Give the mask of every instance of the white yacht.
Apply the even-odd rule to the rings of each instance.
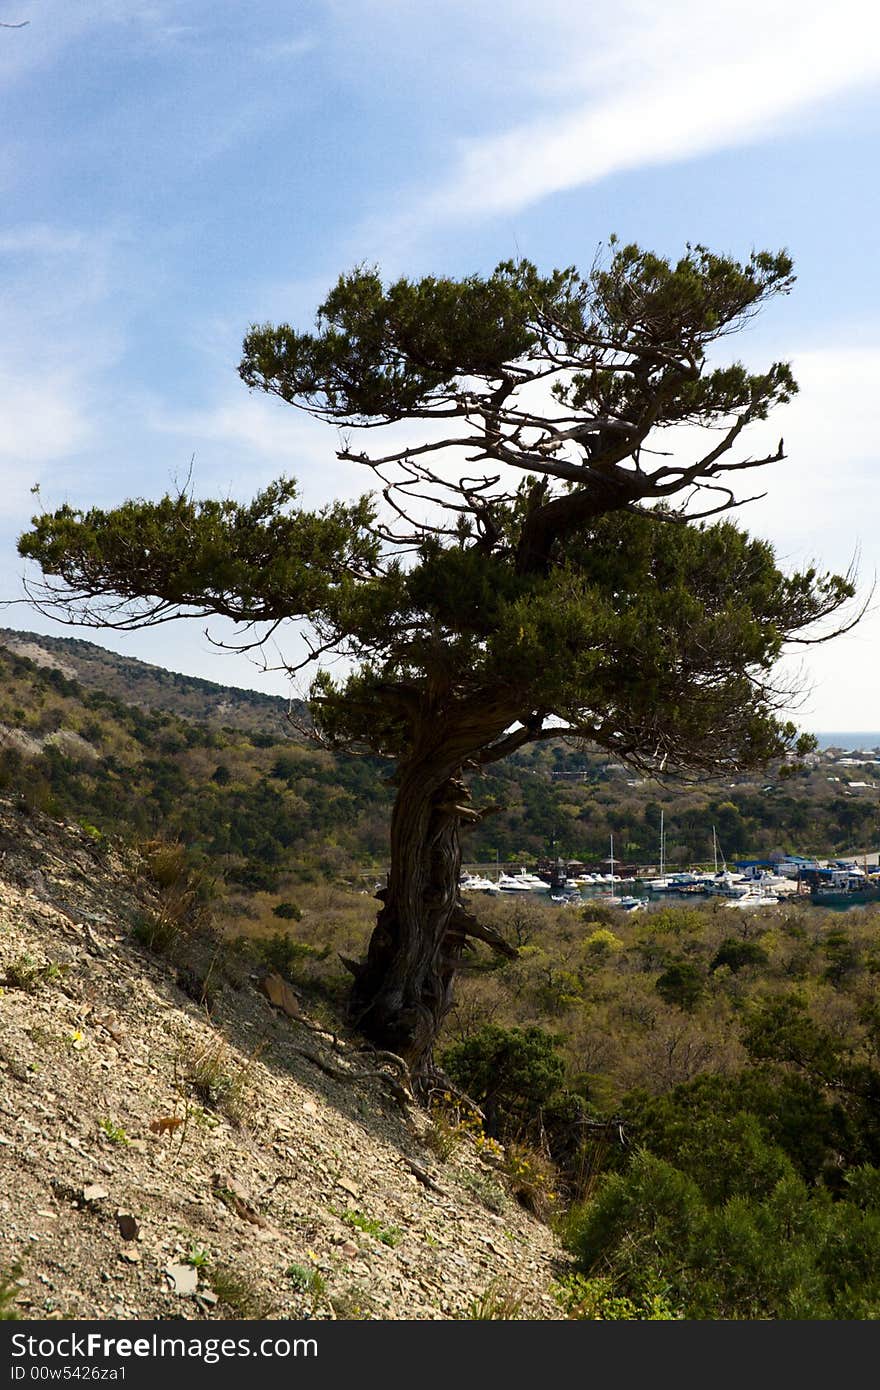
[[[747,896],[752,890],[743,876],[732,874],[729,870],[714,876],[710,888],[710,893],[729,898],[739,898]]]
[[[704,874],[700,876],[707,892],[730,898],[745,897],[751,890],[747,877],[740,873],[735,873],[728,868],[725,858],[718,845],[715,826],[712,826],[714,868],[712,874]],[[718,864],[719,852],[721,856],[721,869]]]
[[[796,894],[798,890],[797,881],[771,871],[756,866],[744,875],[744,881],[749,885],[750,889],[779,896]]]
[[[470,874],[463,874],[459,881],[459,889],[464,892],[475,892],[495,895],[499,894],[501,890],[496,883],[486,877]]]
[[[578,889],[569,887],[566,887],[560,890],[550,892],[550,899],[553,903],[569,906],[582,904],[584,900]]]
[[[611,885],[611,894],[601,896],[601,901],[608,905],[615,906],[630,907],[632,903],[639,900],[626,897],[617,896],[614,891],[614,884],[623,881],[621,876],[614,873],[614,848],[613,833],[610,837],[610,874],[602,876],[597,875],[597,879],[602,878]]]
[[[724,905],[729,908],[748,909],[775,905],[781,900],[776,892],[768,892],[762,886],[749,887],[745,894],[729,900]]]
[[[537,875],[529,873],[523,866],[517,875],[509,875],[502,872],[497,881],[498,888],[503,892],[549,892],[550,885]]]

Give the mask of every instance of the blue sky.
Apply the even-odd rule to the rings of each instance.
[[[785,435],[788,460],[763,472],[768,497],[739,513],[741,524],[773,541],[785,563],[844,568],[857,553],[864,593],[880,567],[880,508],[875,469],[880,445],[880,278],[877,153],[880,142],[880,11],[866,1],[624,1],[613,6],[583,6],[571,0],[301,0],[238,0],[3,0],[0,19],[29,25],[0,31],[0,97],[5,135],[0,155],[0,601],[20,597],[22,568],[14,543],[33,509],[33,484],[46,505],[113,505],[128,496],[158,496],[193,469],[195,492],[247,496],[281,471],[298,475],[309,504],[363,491],[366,479],[334,459],[335,433],[266,398],[249,395],[236,374],[242,336],[252,322],[273,319],[310,326],[315,307],[341,271],[367,261],[389,274],[488,272],[501,259],[524,253],[542,266],[588,263],[611,231],[673,256],[690,240],[744,256],[753,246],[791,249],[799,278],[792,295],[776,302],[731,346],[755,368],[781,356],[792,361],[802,394],[769,421],[767,443]],[[880,728],[880,617],[870,613],[854,633],[803,657],[807,693],[797,718],[807,728]],[[286,693],[284,678],[214,650],[193,622],[125,636],[64,629],[23,605],[0,610],[5,625],[82,636],[150,661],[217,680]]]

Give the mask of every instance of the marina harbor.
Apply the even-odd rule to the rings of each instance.
[[[880,871],[854,858],[829,861],[786,856],[767,860],[740,860],[736,864],[668,871],[660,865],[635,866],[623,864],[589,870],[574,861],[540,861],[533,871],[521,865],[471,865],[460,877],[461,892],[499,896],[538,895],[562,906],[597,899],[626,911],[642,911],[654,903],[671,900],[721,898],[732,908],[746,909],[767,906],[795,897],[820,907],[845,908],[880,901]]]

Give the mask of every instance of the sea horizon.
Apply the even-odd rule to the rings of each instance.
[[[880,748],[880,731],[850,731],[812,731],[820,748],[837,747],[850,751],[871,750]]]

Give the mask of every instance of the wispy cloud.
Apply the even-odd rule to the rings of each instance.
[[[877,584],[873,505],[876,493],[877,441],[880,436],[880,406],[875,385],[880,376],[880,340],[867,341],[856,326],[848,336],[839,328],[825,347],[802,349],[795,342],[783,347],[781,356],[790,359],[801,390],[792,403],[778,410],[745,441],[739,456],[774,448],[780,433],[784,436],[786,460],[740,476],[740,495],[765,491],[767,495],[734,513],[732,518],[753,535],[771,538],[780,563],[786,570],[810,567],[844,573],[856,563],[858,594],[849,616]],[[880,593],[868,613],[850,634],[823,645],[797,649],[781,668],[784,678],[791,679],[804,691],[805,703],[792,708],[791,715],[804,728],[873,728],[880,682]]]
[[[82,398],[81,384],[72,372],[55,372],[33,379],[11,371],[6,363],[0,381],[0,481],[0,514],[19,510],[30,486],[37,481],[44,466],[66,459],[85,447],[92,437],[92,426]]]
[[[768,489],[768,497],[741,515],[750,527],[774,536],[780,551],[789,552],[798,563],[817,558],[824,565],[846,568],[856,552],[871,543],[875,524],[868,504],[876,489],[877,443],[880,433],[880,407],[875,386],[880,376],[880,342],[851,346],[839,341],[821,349],[788,351],[801,390],[792,403],[774,414],[764,433],[783,433],[787,460],[762,471],[761,487]]]
[[[39,5],[21,5],[28,11],[29,25],[19,33],[6,35],[0,47],[0,76],[6,84],[33,71],[50,66],[71,45],[84,38],[96,47],[110,28],[126,27],[138,34],[141,42],[148,45],[175,42],[190,31],[175,20],[175,7],[170,0],[92,0],[87,4],[71,4],[69,0],[40,0]]]
[[[67,224],[23,223],[7,227],[0,236],[0,311],[5,329],[0,344],[0,518],[24,520],[30,511],[29,487],[36,482],[49,483],[63,494],[80,473],[83,452],[94,447],[115,400],[104,378],[123,350],[124,326],[105,314],[118,283],[116,230],[108,226],[93,233]]]
[[[586,58],[575,19],[568,49],[552,64],[545,54],[533,77],[533,86],[545,93],[541,113],[502,131],[473,138],[458,136],[451,170],[429,193],[417,194],[397,219],[397,232],[414,232],[437,221],[456,221],[516,211],[547,196],[596,181],[614,173],[684,159],[766,138],[826,100],[880,78],[880,11],[861,0],[840,0],[839,4],[718,0],[711,6],[691,0],[673,0],[661,7],[644,0],[632,0],[611,13],[598,29],[591,18]]]
[[[61,228],[45,224],[29,224],[8,229],[0,234],[0,254],[11,256],[60,256],[80,253],[86,245],[86,236],[78,230]]]
[[[373,476],[337,460],[334,454],[340,443],[337,432],[269,396],[247,393],[238,381],[210,404],[196,409],[171,409],[158,403],[144,411],[144,426],[157,435],[178,440],[177,456],[195,456],[193,487],[197,495],[217,488],[237,497],[250,497],[257,488],[279,475],[293,476],[299,481],[305,506],[321,506],[334,497],[354,497],[370,489]]]

